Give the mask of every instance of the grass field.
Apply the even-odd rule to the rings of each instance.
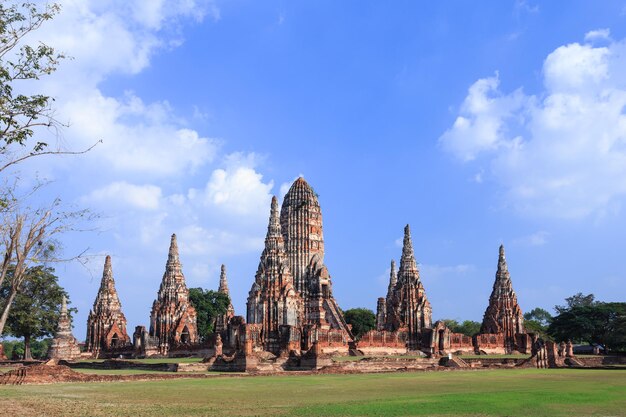
[[[626,414],[626,370],[579,370],[571,369],[549,370],[526,369],[522,370],[501,370],[338,375],[301,375],[169,380],[165,381],[9,386],[0,388],[0,408],[6,416],[116,416],[120,415],[153,416],[171,415],[188,416],[280,416],[415,416],[420,415],[465,416],[620,416]]]

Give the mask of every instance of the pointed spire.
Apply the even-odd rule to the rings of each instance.
[[[224,264],[221,265],[220,281],[219,285],[218,292],[226,294],[229,294],[229,290],[227,280],[226,272],[226,268]]]
[[[390,299],[392,295],[394,289],[397,283],[397,279],[396,266],[395,260],[392,259],[391,262],[390,272],[390,276],[388,288],[387,299]]]
[[[66,317],[68,313],[67,304],[67,299],[65,295],[63,295],[62,300],[62,304],[60,313],[62,317]]]
[[[171,238],[171,242],[168,255],[168,263],[178,263],[179,261],[179,253],[177,243],[177,239],[176,234],[172,234]]]
[[[407,223],[404,230],[404,235],[402,255],[400,262],[399,274],[399,279],[403,280],[406,279],[408,274],[415,274],[419,280],[419,275],[415,258],[414,253],[410,231],[410,227]]]
[[[108,288],[110,283],[114,281],[113,277],[112,268],[111,258],[108,254],[105,259],[105,262],[103,270],[103,274],[100,287],[100,292],[106,291]]]
[[[280,237],[281,233],[279,213],[278,206],[278,201],[276,196],[272,196],[271,205],[270,217],[268,227],[267,238]]]
[[[498,273],[502,272],[506,272],[508,271],[508,267],[506,261],[504,245],[502,243],[499,248],[498,270]]]

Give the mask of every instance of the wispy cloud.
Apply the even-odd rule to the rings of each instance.
[[[623,112],[626,102],[626,40],[610,41],[607,46],[573,43],[557,48],[546,57],[543,66],[544,90],[537,96],[525,94],[521,88],[507,94],[500,90],[500,74],[478,80],[469,88],[468,94],[454,123],[439,139],[442,148],[468,164],[475,160],[489,164],[491,176],[505,189],[505,203],[525,214],[564,218],[579,218],[591,215],[601,216],[614,211],[616,204],[626,196],[626,182],[615,179],[626,178],[626,116]],[[608,39],[609,32],[601,29],[586,37]]]

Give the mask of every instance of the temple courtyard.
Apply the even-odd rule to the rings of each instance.
[[[297,375],[250,376],[236,375],[170,380],[9,386],[0,388],[0,408],[4,415],[23,416],[113,416],[126,415],[149,416],[175,415],[184,416],[274,416],[279,415],[292,416],[411,416],[415,415],[494,416],[615,416],[626,415],[626,371],[618,369],[536,369],[470,370],[434,372],[406,372],[340,375]]]

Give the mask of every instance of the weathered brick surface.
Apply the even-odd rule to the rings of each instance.
[[[300,293],[296,290],[284,248],[284,241],[279,220],[277,199],[273,196],[271,204],[270,217],[265,243],[265,248],[262,254],[254,281],[247,300],[247,323],[259,325],[260,329],[260,339],[256,345],[260,345],[265,350],[275,353],[279,353],[281,349],[287,349],[291,338],[285,333],[290,331],[287,327],[301,328],[305,322],[304,303]]]
[[[231,318],[235,316],[235,311],[231,301],[230,301],[226,313],[217,317],[215,327],[215,332],[220,333],[225,331]],[[230,300],[230,295],[227,281],[226,268],[222,263],[221,267],[219,289],[218,287],[218,292],[222,293],[228,296]]]
[[[127,321],[121,309],[121,304],[115,286],[112,269],[111,261],[111,257],[107,255],[105,261],[102,279],[98,293],[88,317],[87,328],[86,349],[96,357],[102,354],[122,349],[126,347],[130,349],[130,339],[126,330]]]
[[[489,304],[485,312],[480,332],[482,334],[501,334],[503,338],[501,346],[508,352],[517,349],[516,334],[525,334],[523,314],[517,300],[512,284],[505,256],[504,246],[501,244],[499,252],[498,266],[492,292],[489,299]]]
[[[73,360],[79,358],[81,354],[76,338],[73,335],[71,331],[71,321],[68,314],[65,295],[63,298],[61,311],[56,332],[48,351],[48,358],[55,359]]]
[[[151,314],[150,331],[151,342],[156,344],[159,354],[166,355],[170,349],[184,345],[193,345],[198,343],[197,324],[197,314],[195,309],[189,301],[189,293],[182,270],[182,266],[179,257],[176,235],[172,235],[166,268],[158,294],[158,298],[154,301]]]

